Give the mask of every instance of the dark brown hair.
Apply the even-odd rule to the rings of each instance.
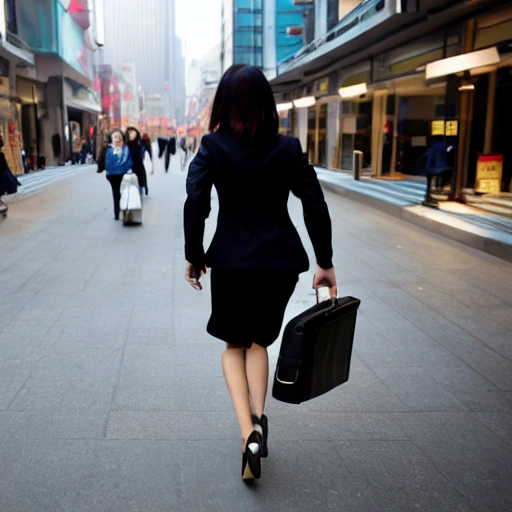
[[[266,137],[278,133],[279,120],[271,87],[262,71],[257,67],[238,64],[231,66],[224,74],[217,89],[213,103],[209,126],[209,132],[220,130],[232,132],[239,136],[247,136],[251,139]]]

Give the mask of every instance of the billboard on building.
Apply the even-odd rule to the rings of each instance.
[[[90,12],[85,0],[63,0],[56,2],[58,31],[60,35],[58,52],[60,57],[68,64],[76,70],[91,80],[94,80],[94,74],[93,51],[95,48],[90,36],[91,19]]]

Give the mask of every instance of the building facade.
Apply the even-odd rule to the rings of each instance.
[[[137,81],[146,96],[160,95],[163,99],[165,116],[175,118],[183,115],[185,105],[184,76],[184,62],[180,41],[176,36],[175,23],[175,0],[146,0],[142,2],[134,0],[108,0],[105,4],[105,45],[102,58],[104,64],[110,65],[118,74],[125,63],[133,63],[137,72]]]
[[[20,102],[22,138],[29,166],[33,168],[49,165],[61,165],[72,158],[82,137],[94,143],[98,115],[101,111],[100,98],[97,88],[95,69],[95,54],[102,40],[96,24],[101,22],[101,12],[96,11],[97,0],[88,2],[84,0],[18,0],[9,4],[14,7],[12,30],[17,32],[12,36],[25,42],[35,57],[33,66],[18,67],[16,74],[16,91]]]
[[[363,152],[363,164],[374,177],[425,174],[426,151],[436,140],[443,139],[448,148],[452,147],[448,197],[463,200],[464,189],[503,191],[510,190],[512,175],[512,156],[507,142],[512,136],[509,120],[511,113],[512,5],[497,1],[456,2],[443,0],[395,1],[383,0],[341,1],[338,5],[339,21],[329,30],[328,3],[317,0],[315,4],[315,40],[277,65],[277,76],[271,81],[280,109],[282,131],[299,136],[313,163],[335,169],[352,169],[354,150]]]
[[[0,1],[0,134],[4,143],[3,151],[9,166],[13,173],[18,174],[23,172],[21,152],[23,146],[21,118],[22,106],[17,94],[17,70],[26,67],[35,67],[35,58],[25,42],[18,35],[15,5],[13,1]]]

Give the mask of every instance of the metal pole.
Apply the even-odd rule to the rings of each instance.
[[[497,71],[495,70],[489,74],[489,78],[488,99],[487,105],[486,126],[484,148],[484,154],[488,154],[492,153],[493,149],[492,139],[493,137],[494,120],[495,104],[496,93],[497,75]]]

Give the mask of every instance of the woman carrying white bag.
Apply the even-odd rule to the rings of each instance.
[[[107,174],[107,178],[111,184],[113,195],[115,220],[118,220],[120,212],[123,211],[123,223],[142,223],[142,204],[139,185],[137,177],[132,171],[133,162],[128,148],[125,143],[125,136],[121,130],[116,129],[111,134],[111,144],[106,152],[105,161],[105,166]]]

